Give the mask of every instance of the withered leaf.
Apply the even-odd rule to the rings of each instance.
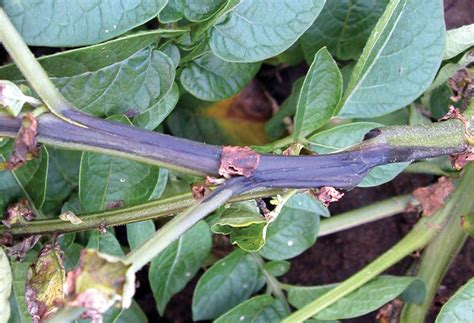
[[[17,136],[15,140],[15,146],[13,154],[10,156],[9,160],[0,165],[0,169],[11,170],[17,169],[23,165],[28,161],[39,156],[39,148],[37,138],[38,124],[37,120],[32,113],[27,112],[24,117],[23,116],[22,125]]]
[[[441,177],[436,184],[426,187],[416,189],[413,193],[413,196],[420,202],[423,212],[424,216],[430,216],[443,207],[445,203],[445,200],[454,189],[454,186],[449,178],[445,177]]]
[[[62,253],[59,247],[53,247],[50,245],[45,245],[41,251],[37,260],[28,271],[28,279],[26,287],[26,298],[28,310],[32,317],[34,322],[40,322],[49,317],[58,310],[57,304],[64,301],[64,294],[63,287],[65,279],[65,273],[62,260]]]
[[[86,249],[81,252],[79,264],[75,270],[68,273],[65,285],[66,305],[76,307],[82,307],[86,309],[85,313],[80,317],[85,318],[90,318],[94,321],[100,320],[101,315],[118,301],[123,301],[123,297],[126,297],[126,284],[131,284],[130,279],[127,275],[130,265],[125,263],[119,258],[101,254],[92,249]]]

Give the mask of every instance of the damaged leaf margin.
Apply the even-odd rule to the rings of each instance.
[[[86,309],[80,318],[90,318],[97,320],[111,307],[117,302],[121,303],[122,308],[126,308],[130,307],[135,290],[135,275],[131,268],[131,264],[126,262],[120,258],[100,253],[92,249],[84,249],[81,253],[79,264],[76,269],[68,273],[65,285],[65,291],[66,299],[64,305],[74,307],[82,307]]]

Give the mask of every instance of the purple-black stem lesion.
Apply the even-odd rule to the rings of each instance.
[[[399,145],[392,143],[389,139],[402,136],[405,128],[413,132],[413,128],[400,126],[384,128],[373,131],[361,144],[344,151],[325,155],[305,156],[291,156],[264,154],[259,155],[258,167],[245,179],[246,191],[257,187],[278,188],[314,188],[324,186],[331,186],[343,189],[353,188],[376,166],[399,162],[409,162],[414,160],[461,153],[467,150],[469,146],[465,141],[454,142],[452,145],[440,146],[436,143],[436,138],[429,138],[435,143],[431,146],[426,144],[417,145],[416,141],[409,145],[405,144]],[[62,110],[65,117],[84,126],[82,127],[65,121],[51,114],[43,114],[39,119],[38,140],[43,143],[67,149],[72,149],[110,154],[147,163],[176,169],[205,176],[218,176],[223,147],[210,145],[142,129],[93,117],[71,108]],[[0,136],[15,137],[21,125],[21,120],[0,115]],[[455,123],[449,130],[463,131],[463,126],[459,120],[448,120],[449,123]],[[458,134],[443,134],[440,129],[439,136],[453,136],[453,138],[463,138]],[[425,128],[420,128],[420,138],[424,135]],[[437,135],[432,130],[429,136]]]

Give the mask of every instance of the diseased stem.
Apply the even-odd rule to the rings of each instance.
[[[189,192],[175,196],[125,208],[102,211],[80,216],[82,223],[74,224],[58,219],[37,220],[30,222],[25,226],[15,225],[10,228],[0,225],[0,235],[7,232],[13,235],[28,235],[62,233],[74,232],[119,225],[167,217],[176,214],[197,203]],[[410,195],[402,195],[372,204],[367,206],[330,217],[321,221],[318,236],[325,236],[354,227],[376,221],[403,212],[409,204],[414,204],[418,202]],[[263,190],[259,189],[230,198],[229,203],[283,194],[285,190],[267,189]]]
[[[264,261],[261,256],[257,253],[251,253],[252,256],[259,267],[264,276],[270,291],[274,296],[278,298],[285,307],[289,314],[290,308],[286,297],[283,291],[280,286],[280,284],[276,278],[264,268]]]
[[[0,235],[6,232],[15,235],[25,235],[48,234],[74,232],[112,226],[120,225],[152,219],[156,219],[173,215],[183,211],[198,202],[192,198],[191,193],[185,193],[176,196],[149,202],[138,205],[125,208],[109,210],[87,214],[80,216],[82,223],[76,224],[58,219],[36,220],[29,223],[23,226],[15,225],[10,228],[0,225]],[[268,189],[263,190],[259,189],[248,192],[234,197],[228,202],[234,202],[272,196],[282,193],[284,190]]]
[[[447,203],[444,208],[438,211],[432,216],[422,218],[404,238],[381,256],[351,277],[340,284],[330,291],[292,314],[283,320],[284,323],[288,323],[301,322],[312,317],[326,308],[365,284],[396,263],[411,253],[426,246],[438,233],[452,214],[457,214],[464,209],[464,204],[472,205],[472,196],[466,193],[474,180],[474,164],[470,164],[466,168],[461,181]]]
[[[400,319],[400,323],[421,323],[425,322],[425,318],[443,278],[446,273],[467,239],[468,235],[461,227],[461,216],[467,214],[472,208],[473,202],[469,201],[460,205],[455,215],[453,214],[448,223],[443,229],[441,233],[433,240],[423,253],[417,276],[424,281],[426,288],[426,295],[424,301],[421,305],[413,304],[405,304]],[[467,187],[465,194],[472,197],[473,191],[472,187]]]

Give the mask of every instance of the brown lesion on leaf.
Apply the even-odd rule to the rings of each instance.
[[[257,168],[258,168],[260,160],[260,155],[248,147],[228,146],[224,146],[222,150],[220,161],[219,174],[225,177],[235,176],[239,176],[250,177]]]
[[[57,304],[64,301],[64,294],[63,287],[65,279],[65,272],[62,260],[62,252],[57,246],[45,245],[41,251],[37,260],[28,270],[28,277],[26,287],[26,298],[27,308],[34,322],[40,322],[48,318],[59,309]]]
[[[445,205],[445,200],[454,189],[454,186],[449,178],[445,177],[441,177],[436,184],[426,187],[416,189],[413,193],[413,195],[420,203],[421,207],[423,211],[423,215],[430,216],[440,209]]]
[[[32,113],[29,112],[24,115],[21,127],[15,140],[15,146],[14,151],[9,160],[5,162],[0,164],[0,170],[15,170],[24,165],[28,161],[38,157],[39,155],[39,147],[37,139],[38,129],[38,122],[36,118]]]

